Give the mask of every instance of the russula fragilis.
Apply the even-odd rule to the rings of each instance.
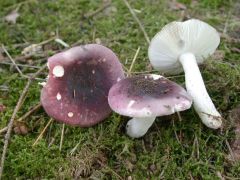
[[[148,51],[149,58],[152,65],[155,69],[159,70],[164,73],[176,74],[184,70],[185,74],[186,89],[193,99],[193,104],[196,111],[200,117],[203,123],[208,127],[215,129],[220,128],[222,124],[221,114],[217,111],[205,87],[198,65],[202,63],[209,56],[214,53],[220,42],[220,38],[218,32],[211,26],[204,22],[195,19],[191,19],[184,22],[173,22],[167,25],[158,33],[155,36],[151,41]]]
[[[109,104],[112,109],[119,114],[127,116],[132,117],[132,119],[128,121],[126,129],[129,136],[134,138],[138,138],[142,136],[146,133],[153,123],[156,117],[159,116],[170,115],[177,111],[182,111],[190,108],[192,103],[190,96],[187,93],[181,86],[159,75],[153,74],[147,75],[142,75],[131,77],[124,79],[113,85],[109,92],[108,99]]]
[[[89,45],[75,47],[63,52],[56,54],[48,59],[49,75],[46,83],[41,92],[41,102],[48,115],[59,121],[67,124],[80,126],[83,127],[88,127],[96,124],[101,121],[109,115],[111,111],[110,106],[109,108],[107,97],[110,87],[120,79],[124,79],[124,73],[121,65],[116,55],[109,49],[101,45],[93,44],[87,44]]]

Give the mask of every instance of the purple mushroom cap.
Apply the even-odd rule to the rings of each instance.
[[[46,83],[41,92],[41,102],[48,115],[59,121],[67,124],[80,126],[83,127],[88,127],[96,124],[102,121],[110,114],[111,110],[108,104],[107,97],[109,90],[113,84],[124,78],[124,73],[121,65],[116,55],[109,49],[101,45],[95,44],[89,44],[82,46],[74,47],[64,52],[59,53],[53,56],[48,59],[49,75]]]
[[[192,100],[183,87],[161,76],[154,74],[150,74],[148,75],[142,75],[131,77],[124,79],[113,85],[109,92],[108,101],[111,108],[116,112],[122,115],[139,118],[154,117],[172,114],[177,111],[181,111],[191,108]]]

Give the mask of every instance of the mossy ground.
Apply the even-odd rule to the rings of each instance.
[[[64,139],[61,152],[59,148],[62,128],[62,124],[55,122],[51,123],[43,137],[35,147],[31,146],[50,119],[41,109],[23,121],[28,125],[29,131],[27,135],[12,134],[10,144],[5,162],[4,179],[48,179],[52,178],[61,179],[83,178],[98,179],[190,179],[220,179],[221,176],[227,179],[240,179],[240,163],[234,163],[228,160],[229,150],[226,143],[235,137],[231,130],[226,128],[220,132],[206,128],[200,121],[193,109],[181,113],[182,121],[175,115],[159,118],[144,137],[139,139],[131,139],[124,133],[124,127],[128,119],[114,113],[102,123],[91,128],[65,127]],[[0,17],[2,18],[21,4],[19,10],[20,16],[15,24],[10,24],[0,19],[0,43],[4,44],[13,57],[19,57],[23,48],[15,46],[24,43],[36,44],[51,38],[57,32],[60,38],[69,44],[77,42],[81,44],[94,42],[99,39],[102,44],[113,49],[123,64],[128,68],[138,47],[141,49],[133,69],[134,72],[147,71],[149,67],[147,52],[148,45],[138,25],[122,0],[114,0],[108,8],[89,18],[84,17],[103,5],[104,1],[86,0],[30,0],[26,1],[14,0],[0,0]],[[218,55],[211,57],[207,63],[200,68],[211,97],[228,124],[228,117],[229,111],[240,103],[240,75],[239,40],[239,22],[239,2],[228,0],[205,0],[199,1],[181,0],[187,7],[184,18],[182,11],[175,11],[170,8],[166,0],[131,0],[129,2],[144,26],[146,31],[150,38],[169,22],[189,17],[202,19],[217,28],[220,33],[225,32],[218,50]],[[0,114],[0,128],[6,127],[19,97],[26,83],[13,68],[6,65],[0,65],[0,102],[6,106],[6,110]],[[31,86],[24,104],[16,116],[20,117],[39,102],[40,88],[36,81]],[[59,50],[63,47],[53,41],[44,46],[45,55],[52,54],[54,50]],[[47,56],[45,58],[33,57],[24,63],[40,66],[46,62]],[[179,75],[170,79],[184,85],[184,75]],[[35,71],[24,67],[23,72],[27,74]],[[1,151],[3,146],[3,135],[1,135]]]

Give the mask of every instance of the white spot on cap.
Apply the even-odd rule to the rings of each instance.
[[[106,60],[104,57],[102,61],[105,62]]]
[[[187,109],[190,108],[192,103],[191,102],[191,101],[186,100],[178,104],[174,104],[176,105],[174,107],[176,111],[182,111]]]
[[[152,117],[153,114],[151,110],[147,107],[145,107],[140,109],[137,107],[133,108],[132,106],[135,102],[136,101],[132,100],[128,103],[126,110],[127,114],[131,117]]]
[[[132,106],[135,102],[134,100],[130,100],[130,101],[127,106],[127,108],[131,108]]]
[[[140,111],[142,111],[143,115],[148,117],[152,115],[152,113],[148,108],[144,108]]]
[[[73,112],[69,112],[68,115],[68,117],[73,117],[74,113],[73,115]]]
[[[64,74],[64,68],[62,66],[58,65],[53,68],[53,72],[54,76],[58,77],[62,77]]]
[[[57,97],[56,95],[57,100],[61,100],[61,94],[59,93],[57,93]]]
[[[185,108],[183,108],[183,104],[176,104],[174,107],[175,110],[177,111],[181,111]]]
[[[92,70],[92,74],[95,74],[95,70]]]
[[[46,84],[46,82],[39,82],[38,84],[44,87]]]
[[[145,80],[146,79],[149,77],[145,76]]]
[[[161,78],[162,76],[154,74],[151,74],[150,76],[153,80],[157,80]]]
[[[117,81],[118,83],[121,79],[119,76],[117,79]]]

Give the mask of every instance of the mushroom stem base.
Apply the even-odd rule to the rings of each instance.
[[[130,137],[135,138],[139,138],[145,135],[148,130],[152,125],[155,120],[156,117],[139,118],[135,118],[136,117],[132,118],[132,119],[128,121],[126,128],[127,133]]]
[[[222,119],[220,114],[216,109],[210,97],[209,96],[207,91],[199,69],[197,63],[195,56],[191,53],[185,53],[180,56],[179,60],[181,63],[185,72],[185,77],[186,89],[193,99],[193,104],[196,111],[205,125],[210,128],[217,129],[221,127],[222,123]]]

